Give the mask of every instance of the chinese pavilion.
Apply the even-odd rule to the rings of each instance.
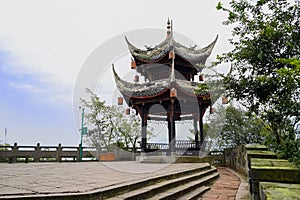
[[[196,94],[194,90],[198,89],[198,83],[204,80],[201,72],[207,59],[211,53],[214,46],[217,40],[217,37],[211,44],[204,48],[196,49],[196,46],[192,47],[187,47],[174,40],[172,26],[172,22],[168,18],[167,27],[167,34],[165,40],[153,47],[148,47],[144,50],[138,48],[131,44],[125,36],[132,59],[131,68],[135,70],[145,78],[145,83],[138,83],[138,76],[135,77],[135,83],[128,82],[121,79],[116,72],[113,65],[113,72],[116,84],[119,90],[123,96],[127,104],[139,114],[141,118],[141,125],[142,129],[141,134],[141,148],[142,152],[147,151],[147,120],[168,121],[168,133],[169,151],[173,153],[176,152],[176,130],[175,125],[176,121],[193,120],[194,124],[196,148],[200,148],[204,141],[203,124],[203,116],[205,112],[212,104],[209,92],[204,89]],[[199,82],[194,82],[194,76],[199,76]]]

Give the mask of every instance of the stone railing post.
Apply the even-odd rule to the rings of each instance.
[[[35,147],[34,156],[34,160],[35,162],[39,162],[40,161],[41,151],[40,143],[37,143],[37,146]]]
[[[100,161],[101,147],[96,147],[96,160]]]
[[[56,161],[58,162],[61,162],[62,156],[62,147],[60,142],[57,148],[56,155],[57,153],[56,157]]]
[[[12,149],[12,155],[11,162],[14,163],[18,160],[17,159],[19,153],[18,152],[18,148],[17,143],[14,143],[14,145]]]

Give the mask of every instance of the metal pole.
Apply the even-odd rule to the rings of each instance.
[[[84,108],[82,108],[82,116],[81,131],[81,136],[79,150],[79,161],[82,161],[82,147],[83,133],[84,119]]]
[[[8,144],[7,143],[7,127],[5,127],[5,132],[4,145]]]

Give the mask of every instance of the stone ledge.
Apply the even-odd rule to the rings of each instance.
[[[281,159],[266,159],[256,158],[252,158],[251,161],[251,169],[257,169],[261,168],[268,169],[281,169],[294,170],[299,171],[300,169],[292,163],[287,160]]]
[[[246,146],[245,144],[245,149],[248,150],[260,150],[267,151],[268,149],[265,145],[255,144],[247,144]]]
[[[176,156],[137,156],[136,159],[137,162],[144,163],[175,163],[177,158]]]
[[[294,183],[300,183],[300,169],[296,167],[293,163],[288,162],[287,160],[277,159],[268,159],[252,158],[251,161],[251,176],[252,180],[278,182],[289,183],[293,182]]]
[[[274,199],[281,199],[298,200],[300,196],[300,185],[298,184],[293,184],[275,183],[265,182],[261,182],[259,183],[260,187],[260,196],[261,200]]]
[[[247,150],[247,157],[250,158],[264,158],[277,159],[277,154],[271,151],[259,150]]]

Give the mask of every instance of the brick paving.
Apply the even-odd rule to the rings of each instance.
[[[235,200],[241,181],[239,177],[237,176],[232,172],[226,168],[224,167],[217,167],[220,176],[211,187],[211,189],[203,195],[202,200]]]

